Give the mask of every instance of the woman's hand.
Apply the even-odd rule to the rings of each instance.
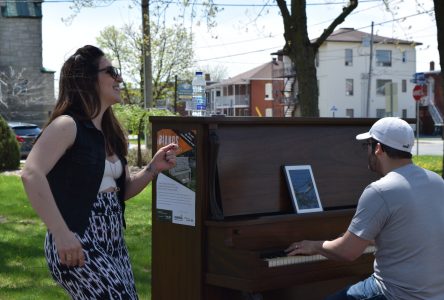
[[[82,246],[81,244],[73,232],[69,231],[63,234],[53,235],[58,253],[61,264],[71,267],[84,266],[85,260]]]
[[[151,161],[148,167],[148,170],[152,172],[152,173],[156,175],[161,172],[172,168],[176,165],[176,153],[178,149],[178,145],[174,144],[170,144],[168,145],[163,147],[158,150]]]

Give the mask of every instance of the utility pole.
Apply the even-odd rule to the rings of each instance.
[[[366,103],[366,117],[369,117],[370,115],[370,104],[371,84],[371,78],[372,70],[373,50],[373,33],[374,23],[372,20],[371,27],[370,47],[369,67],[368,80],[367,98]]]
[[[144,90],[144,108],[146,109],[152,107],[153,98],[152,75],[151,49],[150,25],[149,4],[150,0],[142,0],[142,19],[143,41],[142,51],[143,59]]]

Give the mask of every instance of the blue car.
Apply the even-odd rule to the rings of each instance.
[[[28,123],[8,121],[8,126],[12,129],[16,136],[16,138],[20,146],[20,154],[21,158],[26,158],[32,148],[34,142],[39,134],[40,134],[41,130],[37,125]]]

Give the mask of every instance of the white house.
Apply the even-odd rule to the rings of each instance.
[[[415,42],[383,37],[355,30],[351,28],[342,28],[332,33],[319,49],[317,63],[317,74],[319,86],[319,104],[320,116],[325,117],[381,117],[386,116],[415,117],[415,103],[412,97],[413,84],[410,80],[416,71],[416,53],[415,46],[420,44]],[[371,58],[369,52],[373,53]]]

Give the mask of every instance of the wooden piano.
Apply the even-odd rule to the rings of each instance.
[[[176,184],[174,180],[160,175],[153,186],[152,227],[152,300],[293,299],[322,299],[327,295],[372,274],[373,255],[370,250],[352,263],[330,261],[318,256],[299,256],[288,262],[285,258],[271,261],[264,258],[264,253],[285,248],[292,242],[307,239],[334,239],[346,230],[353,215],[360,195],[365,187],[378,177],[367,169],[367,153],[355,138],[358,133],[367,132],[376,119],[308,118],[276,118],[230,117],[151,117],[153,152],[163,144],[180,139],[188,140],[188,158],[190,162],[192,178],[188,184],[187,191],[194,191],[183,201],[189,201],[194,218],[188,217],[188,224],[174,223],[178,216],[165,209],[165,197],[175,198],[163,190],[165,186]],[[295,213],[282,169],[283,164],[310,165],[312,169],[323,208],[322,212],[299,214]]]

